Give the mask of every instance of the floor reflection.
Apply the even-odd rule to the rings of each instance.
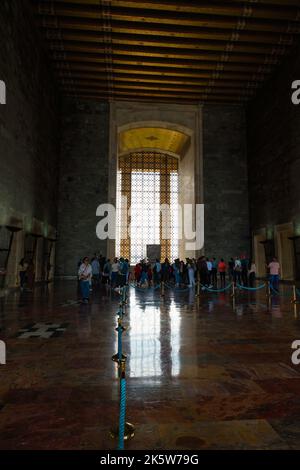
[[[300,368],[291,364],[291,344],[300,335],[299,304],[292,305],[286,288],[285,296],[267,299],[265,293],[239,295],[233,300],[229,293],[219,295],[203,293],[196,297],[193,289],[182,292],[168,290],[164,297],[152,289],[136,290],[132,288],[123,325],[129,327],[123,337],[123,351],[128,354],[127,367],[127,419],[136,425],[137,435],[128,445],[128,449],[164,449],[200,447],[207,449],[226,448],[300,448]],[[90,306],[77,304],[77,284],[65,282],[46,290],[37,288],[34,293],[15,293],[0,300],[0,339],[6,340],[8,359],[5,368],[0,366],[0,448],[17,449],[112,449],[116,444],[110,440],[108,430],[118,422],[119,404],[119,386],[116,364],[110,359],[117,350],[117,314],[120,297],[114,292],[102,287],[92,293]],[[60,334],[49,337],[19,338],[18,331],[39,323],[53,329],[55,325],[68,325]]]

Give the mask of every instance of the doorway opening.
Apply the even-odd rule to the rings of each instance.
[[[292,223],[288,224],[278,225],[276,228],[277,242],[278,256],[281,267],[281,276],[283,280],[294,280],[294,250],[293,243],[291,239],[294,234],[294,229]]]
[[[267,263],[264,244],[266,237],[265,230],[263,230],[259,233],[254,234],[253,238],[254,244],[254,256],[256,268],[257,276],[260,277],[265,277],[266,275],[266,263]]]

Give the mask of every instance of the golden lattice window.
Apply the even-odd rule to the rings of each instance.
[[[161,245],[161,258],[175,259],[178,255],[178,161],[175,157],[156,152],[139,152],[119,157],[119,165],[117,179],[117,229],[116,254],[130,260],[134,264],[146,257],[147,245],[156,244]],[[163,228],[164,218],[161,210],[162,206],[169,207],[168,238]],[[130,223],[130,227],[126,234],[124,230]],[[123,203],[126,196],[127,208]],[[127,211],[129,207],[131,211],[129,215]]]

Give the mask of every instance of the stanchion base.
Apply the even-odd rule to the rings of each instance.
[[[119,362],[119,354],[117,353],[113,355],[111,359],[113,360],[111,361],[118,362]],[[127,355],[123,354],[122,353],[122,357],[121,359],[126,361],[127,359]]]
[[[124,439],[126,441],[133,438],[135,434],[135,427],[130,423],[126,422],[125,424],[125,428]],[[111,438],[116,439],[118,439],[119,435],[119,428],[118,428],[111,430],[110,433]]]

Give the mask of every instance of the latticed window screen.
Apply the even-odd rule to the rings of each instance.
[[[178,160],[174,157],[156,152],[139,152],[119,157],[119,166],[117,178],[117,212],[116,235],[116,254],[129,259],[133,264],[146,257],[147,244],[161,244],[161,258],[175,259],[178,255]],[[169,210],[164,213],[163,207]],[[167,231],[165,225],[166,220],[168,227]],[[127,205],[124,205],[126,199]]]

